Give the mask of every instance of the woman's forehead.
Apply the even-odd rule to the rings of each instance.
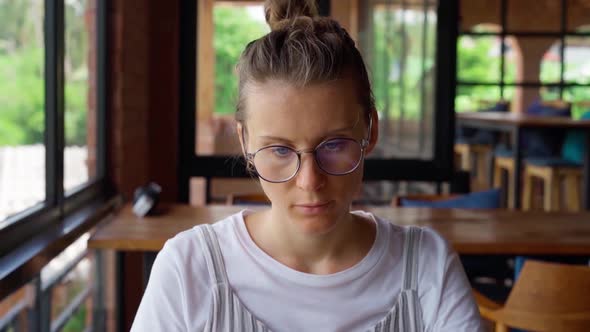
[[[247,126],[262,129],[269,127],[279,130],[283,127],[297,126],[302,129],[319,125],[336,129],[346,126],[351,126],[358,122],[362,111],[362,107],[353,88],[353,84],[346,80],[340,80],[327,83],[316,84],[303,87],[296,87],[284,82],[277,81],[254,85],[248,92],[246,100]]]

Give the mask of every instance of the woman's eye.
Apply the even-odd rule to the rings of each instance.
[[[282,157],[288,156],[290,154],[291,150],[285,147],[273,147],[272,150],[272,152],[275,156]]]
[[[345,144],[343,141],[328,141],[323,145],[323,149],[331,152],[340,151],[342,150]]]

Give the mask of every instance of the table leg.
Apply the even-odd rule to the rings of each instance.
[[[522,151],[520,142],[520,138],[522,131],[519,127],[515,127],[512,131],[512,144],[514,151],[514,157],[515,167],[513,177],[514,175],[514,186],[513,205],[515,209],[520,209],[521,203],[521,179],[522,175],[521,173],[522,155]]]
[[[590,210],[590,131],[586,131],[586,140],[584,161],[583,168],[583,180],[582,201],[582,205],[585,210]]]

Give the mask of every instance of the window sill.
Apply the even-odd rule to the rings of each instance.
[[[61,220],[57,221],[42,232],[0,257],[0,300],[32,280],[50,260],[56,256],[83,234],[89,231],[121,205],[122,198],[118,195],[108,194],[102,194]]]

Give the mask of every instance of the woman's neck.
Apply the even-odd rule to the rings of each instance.
[[[329,232],[322,234],[303,234],[294,222],[289,222],[287,217],[275,212],[271,209],[258,214],[251,215],[247,219],[246,225],[254,242],[264,251],[276,260],[289,267],[301,272],[316,274],[329,274],[338,272],[353,266],[365,257],[371,248],[376,236],[375,224],[372,222],[346,212]]]

